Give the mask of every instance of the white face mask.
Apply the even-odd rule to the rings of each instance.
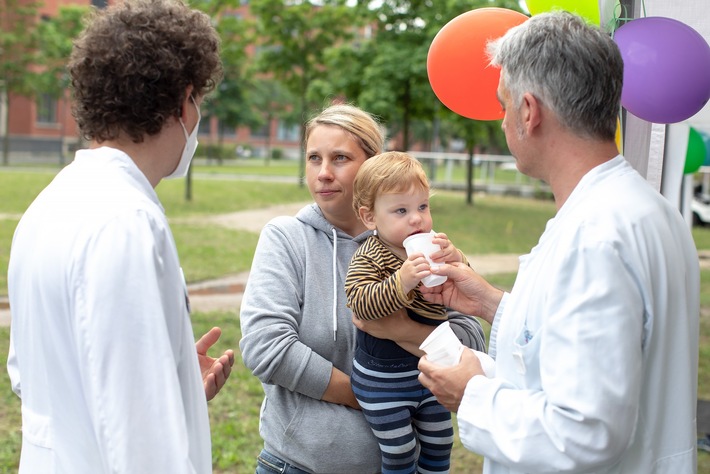
[[[186,176],[190,164],[198,145],[197,136],[199,126],[199,122],[201,118],[200,111],[195,102],[193,97],[191,95],[190,97],[197,110],[198,120],[192,132],[188,135],[186,128],[181,118],[179,119],[185,135],[186,143],[183,150],[182,155],[178,164],[174,171],[164,179],[181,178]]]

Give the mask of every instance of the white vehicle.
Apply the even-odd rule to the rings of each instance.
[[[699,193],[694,195],[691,204],[691,208],[693,220],[693,225],[710,225],[710,195],[708,194]]]

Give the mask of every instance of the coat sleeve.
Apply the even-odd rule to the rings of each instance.
[[[181,365],[190,363],[181,354],[197,356],[193,351],[183,352],[185,320],[188,315],[172,238],[165,221],[153,219],[142,210],[115,217],[86,240],[83,248],[77,249],[77,256],[72,268],[76,321],[76,349],[84,363],[81,377],[97,441],[107,472],[157,472],[192,473],[197,471],[190,461],[186,414],[178,370]]]
[[[7,368],[8,374],[10,378],[12,390],[17,396],[21,398],[21,387],[20,376],[16,352],[15,353],[12,331],[11,332],[10,342],[7,363]]]

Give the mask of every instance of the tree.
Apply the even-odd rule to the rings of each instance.
[[[289,117],[288,112],[293,109],[293,97],[281,82],[259,72],[254,66],[247,53],[249,47],[254,41],[254,23],[225,12],[219,16],[217,28],[222,40],[222,58],[225,75],[222,82],[208,106],[209,112],[220,120],[219,143],[222,144],[225,127],[234,128],[241,126],[256,127],[267,125],[266,163],[268,166],[271,155],[270,144],[270,122],[277,117]]]
[[[357,11],[371,27],[374,33],[371,38],[341,45],[328,51],[326,58],[329,73],[318,80],[317,89],[321,94],[342,95],[351,100],[356,100],[362,107],[379,116],[387,123],[390,134],[401,136],[400,148],[409,149],[414,126],[419,141],[427,141],[432,144],[438,143],[437,133],[439,116],[444,120],[448,115],[437,112],[443,107],[429,86],[426,64],[429,46],[440,29],[454,17],[475,8],[495,6],[520,10],[515,0],[382,0],[372,9],[362,8]],[[423,130],[429,134],[422,135]]]
[[[371,41],[367,38],[355,38],[351,41],[335,46],[325,51],[324,56],[326,74],[321,74],[312,81],[308,90],[308,103],[316,103],[326,98],[342,99],[352,101],[358,100],[360,96],[368,87],[362,72],[372,60]],[[367,19],[371,17],[371,13],[359,13],[362,22],[367,23]]]
[[[501,121],[480,121],[472,120],[449,111],[441,113],[449,117],[443,122],[446,124],[446,129],[442,134],[448,139],[458,139],[464,142],[466,151],[469,157],[467,161],[467,204],[473,204],[473,195],[474,173],[473,162],[474,154],[478,151],[493,151],[499,153],[503,150],[507,150],[507,146],[505,143],[505,137],[501,129]]]
[[[217,117],[219,123],[218,136],[219,151],[218,159],[221,163],[222,156],[221,151],[225,128],[236,128],[242,125],[253,126],[259,123],[259,116],[254,113],[253,106],[249,100],[249,94],[253,87],[253,83],[250,75],[246,73],[248,62],[247,47],[253,40],[253,23],[233,13],[234,9],[240,4],[237,0],[229,0],[215,1],[204,0],[196,2],[196,6],[212,17],[221,40],[221,57],[223,69],[223,79],[204,106],[207,116]],[[192,197],[192,167],[189,167],[186,179],[185,199],[190,201]]]
[[[253,0],[250,4],[250,8],[257,20],[257,36],[260,50],[256,57],[259,70],[282,82],[297,99],[296,111],[300,118],[302,138],[304,133],[304,124],[309,106],[319,106],[323,104],[308,103],[308,90],[315,79],[329,73],[324,67],[326,51],[339,43],[347,42],[352,36],[352,29],[356,20],[355,9],[346,5],[346,0],[299,1],[285,2],[281,0]],[[305,161],[301,160],[299,171],[299,183],[303,184]]]
[[[427,25],[421,18],[424,7],[438,10],[441,6],[441,1],[435,5],[423,5],[427,2],[410,1],[383,1],[376,11],[376,33],[369,47],[372,59],[363,72],[364,79],[368,86],[360,95],[359,101],[362,106],[384,118],[393,130],[400,131],[402,139],[401,148],[407,150],[410,146],[410,131],[411,121],[418,117],[432,117],[434,104],[426,76],[426,58],[428,50]]]
[[[72,50],[74,39],[82,32],[84,19],[89,11],[88,7],[81,5],[60,6],[56,16],[45,18],[38,23],[34,33],[36,37],[34,43],[37,47],[34,57],[34,63],[38,67],[33,82],[37,89],[57,97],[62,96],[66,88],[66,83],[61,80],[66,80],[66,69]]]
[[[374,13],[377,21],[376,34],[370,45],[371,60],[362,73],[368,86],[359,97],[362,106],[382,116],[395,127],[401,129],[403,150],[410,147],[410,123],[414,120],[436,121],[439,104],[429,84],[426,65],[429,46],[440,29],[456,16],[476,8],[495,6],[519,10],[517,2],[508,0],[383,0]],[[436,143],[438,138],[432,137],[431,143]]]
[[[255,80],[252,101],[256,109],[261,115],[263,123],[267,125],[267,130],[265,148],[265,165],[269,167],[271,156],[271,127],[268,125],[276,118],[284,120],[288,123],[298,123],[298,118],[294,111],[293,103],[295,102],[293,96],[290,92],[281,82],[269,77],[262,77]]]
[[[48,94],[53,98],[63,100],[65,110],[67,106],[68,100],[69,77],[66,69],[73,46],[73,39],[77,37],[83,29],[83,20],[89,11],[88,7],[80,5],[60,6],[57,16],[44,19],[39,22],[35,31],[37,48],[34,61],[36,72],[32,77],[33,89]],[[64,127],[64,120],[60,118],[61,128],[61,137],[60,164],[64,165],[64,140],[65,136]]]
[[[261,117],[254,111],[254,104],[250,101],[251,93],[255,87],[253,76],[247,72],[248,62],[247,48],[252,40],[252,24],[244,19],[226,12],[222,12],[216,18],[216,28],[220,36],[222,44],[221,55],[224,73],[223,79],[207,105],[208,113],[219,119],[218,143],[222,145],[225,128],[236,128],[243,125],[248,126],[258,126],[261,122]]]
[[[4,111],[4,124],[9,124],[9,102],[12,94],[31,97],[33,93],[30,77],[36,49],[34,30],[36,25],[36,21],[39,3],[34,1],[16,0],[0,0],[0,103],[5,104]],[[7,129],[3,131],[3,165],[7,166],[9,162],[9,134]]]

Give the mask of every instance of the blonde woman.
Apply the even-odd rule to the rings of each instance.
[[[371,115],[352,105],[332,105],[308,122],[305,140],[307,185],[315,202],[305,207],[295,216],[277,217],[264,227],[258,243],[240,311],[242,335],[240,345],[245,365],[262,381],[265,393],[260,422],[260,433],[265,443],[257,462],[256,473],[380,473],[379,448],[354,396],[350,382],[356,337],[351,311],[347,308],[344,287],[347,269],[353,254],[371,233],[354,212],[352,206],[354,178],[361,165],[384,149],[384,135],[381,127]],[[401,313],[380,322],[367,322],[367,331],[385,331],[401,345],[416,348],[434,328],[413,321]],[[482,349],[484,342],[480,325],[467,317],[452,317],[450,323],[465,345]]]

